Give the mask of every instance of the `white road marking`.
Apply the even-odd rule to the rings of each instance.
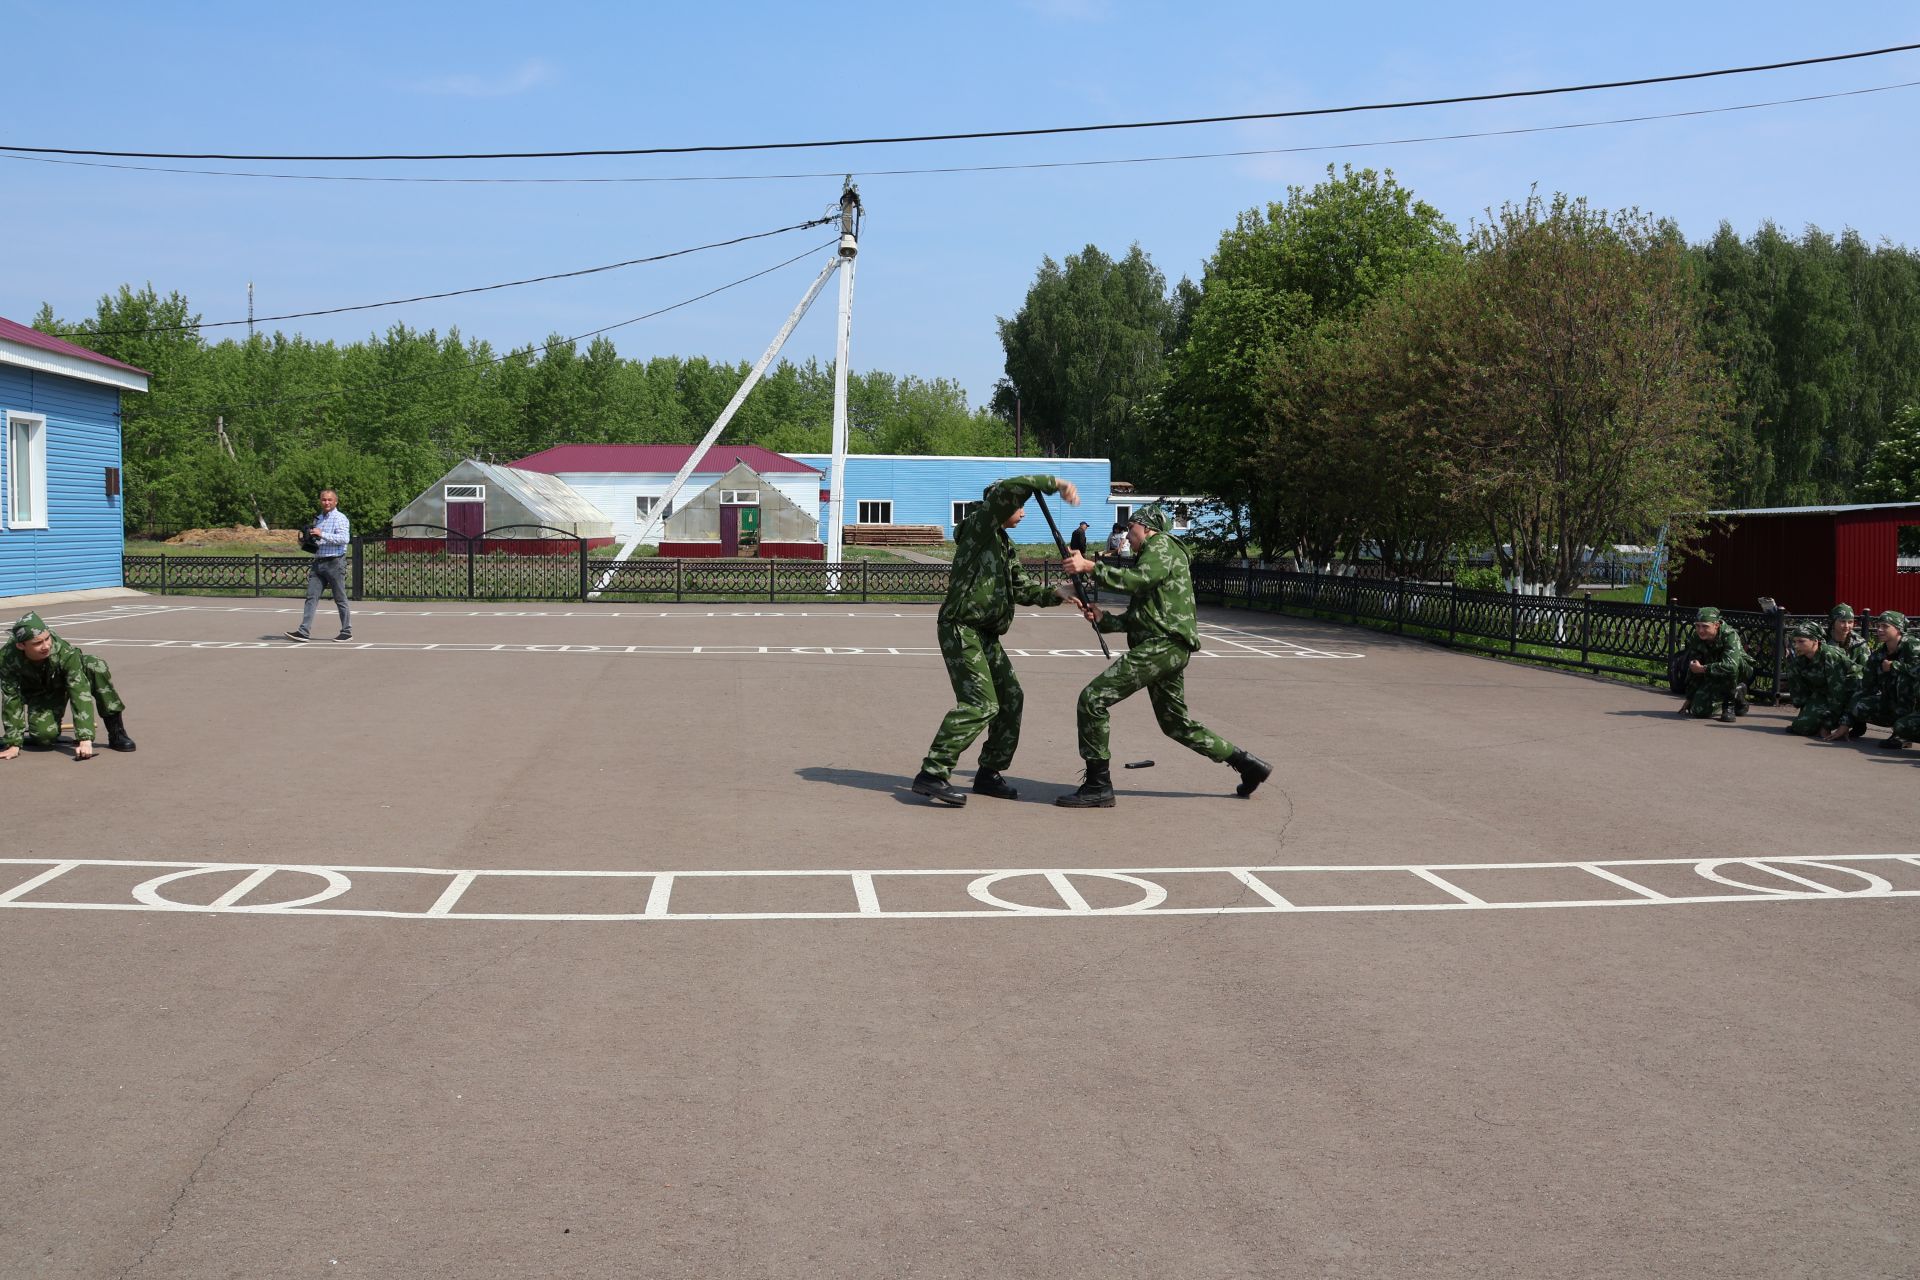
[[[0,893],[0,910],[121,911],[473,921],[579,922],[1050,918],[1458,911],[1798,902],[1920,897],[1920,888],[1896,888],[1886,873],[1920,865],[1910,854],[1870,854],[1823,858],[1665,859],[1546,862],[1230,867],[960,869],[950,868],[653,871],[515,870],[105,859],[3,858],[0,867],[45,868]],[[596,883],[645,877],[651,881],[641,913],[586,910],[468,912],[458,909],[464,893],[479,879],[519,877],[576,881],[582,905],[591,905]],[[671,892],[682,879],[698,879],[710,887],[703,899],[724,901],[728,881],[764,900],[772,882],[794,881],[797,899],[791,909],[675,912]],[[115,868],[125,872],[123,887],[93,889],[85,901],[35,897],[40,888],[81,866],[97,870],[88,883],[101,887]],[[1718,890],[1694,895],[1654,893],[1630,877],[1654,868],[1683,868]],[[1527,897],[1528,885],[1559,883],[1552,875],[1569,869],[1591,873],[1602,896],[1587,898]],[[178,900],[169,893],[199,876],[243,877],[208,904]],[[1451,881],[1449,873],[1504,871],[1503,894],[1471,893]],[[810,910],[822,879],[847,883],[855,909]],[[282,872],[291,888],[301,876],[322,881],[320,890],[298,897],[262,900],[261,889]],[[943,893],[953,905],[894,910],[886,905],[895,888],[917,882],[916,900]],[[995,889],[1023,879],[1050,887],[1058,905],[1002,897]],[[1092,906],[1081,887],[1091,883],[1129,886],[1138,896],[1115,906]],[[432,905],[401,908],[370,903],[392,901],[392,887],[414,881],[415,897]],[[1834,887],[1799,874],[1821,869],[1857,881],[1857,888]],[[1734,864],[1770,878],[1768,883],[1749,883],[1721,873]],[[1173,888],[1201,905],[1167,906]],[[1434,903],[1429,887],[1443,888],[1452,900]],[[929,876],[966,883],[933,885]],[[1404,889],[1383,872],[1402,874]],[[1245,902],[1250,887],[1262,902]],[[1607,897],[1609,884],[1626,893]]]
[[[218,640],[162,639],[104,636],[85,639],[88,649],[125,648],[207,651],[356,652],[416,653],[519,653],[651,656],[695,655],[720,656],[920,657],[941,657],[937,646],[587,644],[542,643],[532,644],[447,641],[433,642],[361,641],[296,644],[280,639]],[[1008,646],[1004,651],[1012,657],[1087,659],[1105,660],[1096,648],[1028,648]],[[1267,656],[1251,652],[1216,654],[1220,657]]]

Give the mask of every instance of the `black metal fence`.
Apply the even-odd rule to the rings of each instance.
[[[596,556],[585,540],[554,530],[541,539],[558,547],[557,554],[527,551],[528,538],[501,538],[491,529],[484,535],[395,540],[383,535],[355,539],[348,551],[353,599],[502,601],[651,600],[938,600],[948,588],[949,565],[854,560],[837,563],[781,559],[628,559]],[[1312,574],[1214,562],[1193,564],[1195,588],[1203,602],[1342,620],[1481,652],[1660,681],[1691,630],[1693,608],[1468,590],[1449,584]],[[308,557],[274,555],[214,556],[126,555],[125,585],[157,593],[297,595],[305,591]],[[1762,699],[1777,697],[1786,652],[1785,629],[1798,618],[1780,613],[1726,610],[1757,670],[1752,691]],[[1064,578],[1058,560],[1028,562],[1027,569],[1049,585]]]
[[[1685,645],[1696,612],[1692,606],[1638,604],[1569,597],[1474,591],[1447,584],[1309,574],[1218,563],[1195,563],[1192,573],[1201,601],[1301,615],[1326,617],[1411,635],[1452,646],[1584,669],[1665,681],[1670,657]],[[1735,627],[1757,671],[1752,690],[1764,700],[1778,698],[1786,653],[1785,632],[1798,618],[1788,613],[1722,610],[1726,623]]]

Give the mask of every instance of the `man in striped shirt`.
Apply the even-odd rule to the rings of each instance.
[[[309,571],[303,615],[299,628],[286,632],[287,637],[297,643],[306,643],[310,638],[310,627],[323,590],[331,590],[339,614],[341,629],[335,641],[352,640],[350,612],[344,576],[345,553],[351,538],[349,521],[338,509],[338,499],[335,490],[327,489],[320,493],[320,515],[309,532],[319,541]]]

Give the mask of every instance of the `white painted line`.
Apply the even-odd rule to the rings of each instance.
[[[1480,898],[1453,884],[1425,867],[1410,868],[1413,874],[1455,897],[1465,904],[1477,906],[1489,905]]]
[[[1789,872],[1778,866],[1769,864],[1752,859],[1746,859],[1745,865],[1800,885],[1810,890],[1822,893],[1837,893],[1841,891],[1823,883]]]
[[[261,867],[245,877],[226,892],[214,900],[210,905],[216,908],[223,908],[236,905],[249,892],[270,877],[276,869],[272,867]]]
[[[13,903],[18,899],[82,864],[74,861],[62,862],[0,894],[0,904]],[[7,859],[9,863],[22,862],[27,860],[19,860]]]
[[[868,915],[876,915],[881,913],[872,873],[856,872],[851,877],[856,900],[860,913]]]
[[[1290,909],[1295,905],[1248,869],[1233,869],[1230,874],[1251,889],[1270,905],[1279,908]]]
[[[427,911],[427,916],[447,916],[480,873],[473,872],[463,872],[453,877],[448,886]]]
[[[1090,905],[1065,873],[1058,871],[1047,871],[1044,876],[1064,902],[1069,912],[1082,914],[1089,913],[1092,909]]]
[[[1580,869],[1627,889],[1649,900],[1658,901],[1668,900],[1666,895],[1657,892],[1613,872],[1597,864],[1578,864]]]
[[[643,912],[647,918],[662,918],[667,916],[676,873],[663,873],[654,877]]]

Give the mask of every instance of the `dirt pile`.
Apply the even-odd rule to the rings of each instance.
[[[198,528],[186,530],[166,540],[167,545],[190,546],[210,546],[217,545],[241,547],[251,546],[277,548],[297,547],[299,534],[297,530],[260,529],[254,526],[236,525],[219,528]]]

